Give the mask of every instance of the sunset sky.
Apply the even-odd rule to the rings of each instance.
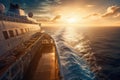
[[[25,9],[26,13],[31,12],[31,10],[34,14],[34,18],[35,18],[41,22],[48,22],[61,24],[62,23],[64,24],[69,23],[80,24],[82,26],[119,26],[120,24],[120,0],[0,0],[7,8],[10,1],[15,3],[19,3],[21,7]]]

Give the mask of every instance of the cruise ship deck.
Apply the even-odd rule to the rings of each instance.
[[[43,39],[42,42],[42,47],[40,48],[39,49],[36,54],[34,58],[30,64],[30,65],[23,79],[24,80],[59,80],[59,75],[57,74],[59,74],[57,57],[56,56],[56,52],[54,43],[48,39],[46,40],[47,39]]]

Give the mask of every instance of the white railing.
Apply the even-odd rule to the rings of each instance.
[[[60,80],[65,80],[64,77],[63,70],[60,60],[60,52],[57,45],[56,41],[53,39],[55,44],[56,50],[56,55],[58,59],[58,63],[60,72]]]
[[[44,35],[45,34],[41,34],[39,38],[38,36],[27,49],[26,47],[26,51],[25,49],[24,54],[21,54],[21,56],[13,62],[12,62],[10,66],[10,64],[6,66],[8,66],[4,71],[3,69],[3,73],[2,71],[0,75],[0,80],[14,80],[12,79],[17,80],[19,79],[16,79],[16,77],[22,77],[18,80],[22,79],[21,80],[22,80],[23,76],[24,76],[24,71],[22,70],[26,70],[23,68],[25,68],[24,61],[26,61],[25,62],[27,65],[28,68],[29,64],[27,64],[27,61],[30,59],[26,60],[24,60],[24,58],[24,56],[25,58],[27,53],[28,55],[27,56],[31,56],[29,63],[30,63],[30,62],[33,58],[35,55],[36,54],[32,54],[36,51],[32,48],[38,49],[39,47],[40,45],[41,47],[40,41],[41,43],[41,40]],[[20,66],[22,63],[22,65],[20,68],[19,66],[19,68],[14,75],[10,75],[12,74],[12,70],[15,66],[17,64]],[[20,74],[22,75],[19,75]]]

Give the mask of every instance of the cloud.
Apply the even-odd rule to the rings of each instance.
[[[51,5],[57,5],[61,3],[61,1],[59,0],[45,0],[45,3]]]
[[[120,17],[120,13],[117,14],[112,17],[116,18]]]
[[[54,17],[51,21],[53,22],[61,18],[61,15],[58,15]]]
[[[83,19],[94,18],[92,17],[96,18],[95,17],[97,18],[101,15],[98,13],[95,13],[88,15],[82,18],[85,18]]]
[[[96,5],[86,5],[86,7],[91,8],[95,6]]]
[[[110,6],[112,7],[108,7],[107,12],[102,15],[102,17],[105,17],[112,16],[120,12],[120,7],[114,6]]]
[[[101,18],[105,17],[103,18],[108,17],[112,17],[116,18],[120,17],[120,7],[116,6],[111,6],[107,8],[106,12],[102,14],[103,13],[95,13],[85,16],[84,19],[92,18],[96,19],[99,18],[97,19]]]

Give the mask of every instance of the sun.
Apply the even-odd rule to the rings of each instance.
[[[77,19],[72,17],[71,18],[67,18],[67,22],[70,23],[76,23],[77,21]]]

